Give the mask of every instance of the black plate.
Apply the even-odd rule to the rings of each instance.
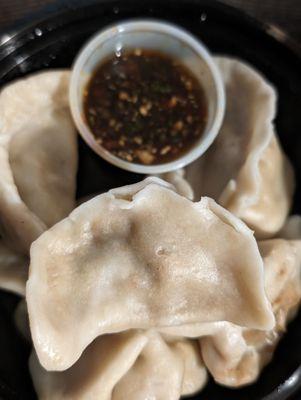
[[[72,8],[18,32],[0,45],[0,80],[2,84],[29,73],[47,68],[70,67],[75,56],[81,46],[94,32],[115,21],[128,18],[147,17],[164,19],[181,25],[203,40],[213,52],[237,56],[247,61],[261,70],[275,86],[279,92],[277,128],[283,147],[294,165],[296,171],[298,187],[294,204],[294,212],[301,212],[300,188],[301,184],[301,59],[296,45],[284,35],[270,27],[261,25],[242,13],[211,0],[163,0],[126,1],[102,1],[84,8]],[[237,390],[226,389],[210,382],[201,394],[192,398],[207,400],[272,400],[297,399],[301,398],[296,392],[301,383],[299,372],[292,374],[301,364],[301,325],[300,316],[290,325],[287,333],[277,349],[273,362],[265,369],[257,383],[246,388]],[[12,318],[12,312],[18,301],[16,296],[2,292],[0,296],[0,398],[8,400],[13,399],[36,399],[27,368],[29,349],[15,330]],[[102,161],[90,151],[84,143],[80,141],[80,159],[78,196],[82,196],[115,186],[136,181],[141,177],[114,168]]]

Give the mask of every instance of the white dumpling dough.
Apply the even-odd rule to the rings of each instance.
[[[207,382],[207,373],[201,358],[199,349],[197,343],[191,340],[180,339],[175,341],[165,341],[157,332],[148,332],[149,340],[133,366],[118,383],[113,391],[112,400],[122,400],[125,398],[133,400],[149,399],[164,400],[178,400],[181,395],[191,395],[201,390]]]
[[[209,199],[204,197],[199,203],[194,203],[177,194],[163,181],[156,178],[149,178],[139,183],[110,191],[83,204],[72,212],[68,217],[43,234],[32,246],[29,278],[26,291],[32,337],[41,364],[48,370],[63,370],[73,365],[87,346],[99,335],[137,328],[147,329],[160,326],[177,326],[186,324],[227,320],[242,326],[264,329],[272,328],[274,324],[273,314],[264,292],[263,267],[257,244],[251,231],[238,219]]]
[[[301,279],[300,275],[301,259],[301,241],[291,241],[278,239],[259,242],[260,251],[264,260],[265,272],[265,286],[267,295],[272,305],[276,321],[276,325],[272,330],[262,331],[247,329],[228,323],[224,323],[223,330],[212,335],[199,339],[205,364],[217,382],[227,386],[236,387],[255,382],[261,370],[271,359],[276,346],[286,328],[288,322],[294,317],[301,298]]]
[[[132,366],[140,353],[147,342],[147,336],[138,332],[126,332],[121,334],[107,335],[97,338],[85,351],[78,362],[73,366],[67,370],[62,372],[49,372],[42,368],[34,352],[32,353],[29,364],[31,374],[36,391],[40,400],[81,400],[85,399],[98,400],[112,400],[112,391],[115,385]]]
[[[274,121],[276,110],[276,94],[274,89],[257,71],[240,61],[228,58],[218,57],[215,60],[221,72],[225,86],[227,101],[225,116],[221,129],[214,143],[204,155],[186,168],[186,178],[193,188],[196,200],[205,195],[211,197],[245,222],[254,230],[257,237],[262,238],[270,237],[280,230],[288,214],[291,204],[294,187],[294,178],[291,166],[282,151],[275,133]]]
[[[113,400],[124,399],[139,400],[143,398],[154,398],[158,400],[177,399],[182,395],[191,395],[201,390],[207,382],[207,372],[204,366],[197,341],[182,339],[170,339],[165,342],[157,332],[133,332],[126,334],[117,334],[99,337],[86,349],[81,357],[71,369],[59,372],[48,372],[40,364],[34,351],[30,358],[30,370],[35,387],[40,400],[54,400],[81,399],[86,398],[98,400],[105,398]],[[21,300],[17,306],[14,317],[17,328],[26,340],[30,341],[30,334],[27,309],[25,300]],[[100,368],[104,355],[106,350],[104,365]],[[117,383],[117,378],[125,375]],[[110,395],[114,385],[114,394]],[[125,356],[127,362],[123,361]]]
[[[264,261],[265,277],[265,288],[268,298],[272,305],[276,321],[275,327],[270,330],[259,330],[249,329],[224,321],[215,323],[195,324],[177,327],[160,328],[161,332],[165,334],[195,338],[199,337],[203,358],[206,366],[217,382],[230,387],[236,387],[252,383],[257,379],[262,368],[271,360],[275,348],[279,340],[286,329],[287,323],[294,317],[301,298],[301,278],[300,274],[301,262],[301,240],[285,240],[283,239],[274,239],[259,242],[259,248]]]
[[[201,357],[199,346],[197,341],[193,340],[181,339],[182,340],[177,340],[170,344],[172,346],[172,350],[179,355],[182,359],[184,363],[184,375],[182,380],[182,384],[181,395],[185,396],[192,395],[200,391],[206,385],[207,381],[207,372]]]
[[[171,343],[165,342],[163,338],[155,332],[136,332],[133,331],[119,334],[107,335],[97,338],[84,352],[80,359],[69,370],[58,372],[49,372],[41,367],[34,351],[30,358],[30,370],[35,388],[40,400],[80,400],[84,399],[97,400],[121,400],[125,399],[138,400],[145,399],[168,400],[178,400],[181,395],[191,394],[200,389],[206,384],[207,374],[200,356],[199,350],[193,341],[183,340],[178,340]]]
[[[201,390],[207,382],[207,372],[202,359],[197,341],[182,339],[171,339],[164,341],[158,333],[149,331],[144,333],[114,334],[109,340],[107,336],[99,337],[86,349],[81,357],[71,369],[59,372],[48,372],[40,364],[34,351],[30,358],[30,371],[40,400],[60,400],[89,398],[99,400],[103,394],[113,400],[124,399],[139,400],[143,398],[154,398],[158,400],[177,399],[182,395],[191,395]],[[26,301],[22,300],[17,306],[14,317],[17,328],[26,339],[30,342],[30,334]],[[116,384],[112,398],[108,395],[116,380],[109,377],[114,375],[116,377],[123,375],[118,371],[117,375],[113,369],[119,361],[115,360],[118,352],[122,352],[122,357],[130,358],[130,362],[124,365],[121,369],[125,375]],[[96,360],[103,360],[104,347],[107,353],[104,366],[100,369]],[[89,364],[88,372],[82,375],[82,371],[86,369]],[[134,357],[138,357],[134,363]],[[128,372],[125,368],[130,368]]]
[[[27,253],[31,243],[45,230],[69,214],[75,205],[75,191],[77,160],[77,142],[76,131],[70,115],[68,101],[68,89],[70,72],[64,70],[38,73],[7,85],[0,93],[0,164],[1,168],[0,179],[0,229],[4,239],[9,245],[22,252]]]
[[[149,399],[164,400],[177,400],[181,397],[183,374],[184,376],[184,362],[180,355],[174,352],[172,348],[168,346],[159,334],[153,333],[150,337],[148,342],[134,364],[116,386],[113,391],[112,400],[122,400],[126,398],[133,400]]]

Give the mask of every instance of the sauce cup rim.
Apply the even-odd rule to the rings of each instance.
[[[224,87],[221,75],[210,53],[204,44],[183,28],[165,21],[152,19],[131,19],[109,25],[91,37],[79,52],[73,64],[69,89],[69,103],[72,116],[80,135],[89,146],[101,157],[110,163],[122,169],[136,173],[147,174],[157,174],[169,172],[183,167],[191,163],[204,154],[213,142],[218,134],[223,120],[225,109],[225,96]],[[156,32],[171,36],[189,46],[205,63],[210,71],[216,92],[216,111],[209,132],[205,137],[203,134],[192,148],[174,160],[169,162],[151,165],[147,165],[130,162],[117,157],[100,145],[97,141],[85,120],[83,113],[80,108],[80,102],[84,101],[78,97],[78,87],[80,75],[87,60],[95,50],[102,43],[113,36],[136,31]]]

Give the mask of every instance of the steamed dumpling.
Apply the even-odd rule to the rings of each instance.
[[[226,322],[221,330],[200,340],[202,354],[205,364],[217,382],[227,386],[236,387],[254,382],[263,368],[271,359],[276,346],[285,330],[288,323],[294,316],[301,299],[301,279],[300,275],[301,261],[301,241],[291,241],[280,239],[259,242],[260,251],[264,260],[265,274],[265,287],[268,298],[272,305],[276,321],[276,325],[272,330],[262,331],[247,329]]]
[[[165,341],[157,332],[148,332],[148,342],[134,364],[118,383],[113,391],[112,400],[122,400],[125,398],[133,400],[149,399],[164,400],[178,400],[181,395],[191,395],[201,390],[207,381],[207,373],[201,358],[199,349],[195,341],[182,339],[174,341]]]
[[[135,363],[118,383],[113,391],[112,400],[122,400],[126,398],[133,400],[147,399],[166,400],[179,400],[182,390],[182,383],[184,372],[184,364],[181,355],[168,346],[159,334],[153,333],[144,349],[137,359]]]
[[[136,332],[124,332],[126,333],[102,336],[95,340],[85,351],[78,362],[74,366],[67,370],[62,372],[49,372],[42,368],[34,352],[32,353],[29,364],[31,374],[36,391],[40,400],[80,400],[84,399],[99,400],[111,400],[112,391],[115,385],[132,366],[140,353],[147,342],[146,335]]]
[[[41,363],[47,370],[63,370],[74,364],[84,350],[97,336],[137,328],[147,329],[162,326],[178,326],[186,324],[227,320],[239,325],[261,329],[271,329],[275,321],[264,292],[262,261],[252,232],[238,219],[209,199],[204,198],[198,203],[194,203],[177,194],[164,182],[155,178],[149,178],[137,184],[112,190],[81,205],[65,219],[46,232],[32,245],[30,271],[26,293],[33,341]]]
[[[268,298],[272,305],[276,321],[275,327],[270,330],[263,330],[249,329],[224,321],[213,323],[197,324],[159,329],[162,333],[171,335],[195,338],[199,337],[203,359],[206,366],[216,381],[221,384],[232,387],[236,387],[252,383],[256,380],[263,367],[271,360],[276,346],[283,334],[289,321],[294,317],[301,298],[301,278],[300,274],[301,262],[301,240],[273,239],[259,242],[259,248],[263,258],[265,274],[265,288]]]
[[[227,103],[225,117],[221,130],[216,140],[204,156],[186,168],[186,178],[193,188],[196,200],[205,195],[211,197],[224,207],[243,220],[255,233],[258,238],[270,237],[280,230],[284,223],[290,209],[294,186],[294,179],[292,169],[281,149],[276,135],[273,122],[276,110],[276,96],[275,91],[258,72],[240,61],[223,57],[215,59],[223,77],[227,98]]]
[[[207,375],[207,371],[202,360],[198,343],[194,340],[181,339],[169,342],[172,347],[173,351],[179,355],[182,359],[184,363],[184,373],[182,383],[181,395],[184,396],[192,395],[200,391],[206,385],[208,376]]]
[[[178,400],[182,394],[190,394],[202,388],[206,382],[207,374],[201,359],[199,350],[192,341],[179,340],[171,344],[164,341],[162,337],[155,332],[130,332],[108,335],[97,338],[84,352],[80,359],[69,370],[58,372],[49,372],[42,368],[34,352],[30,358],[30,370],[35,388],[40,400],[80,400],[84,399],[99,400],[121,400],[125,399],[138,400],[145,399],[168,400]]]
[[[8,85],[0,92],[0,164],[1,168],[0,179],[0,230],[6,243],[19,251],[26,253],[32,242],[45,230],[69,214],[75,205],[75,186],[77,163],[77,144],[76,131],[69,112],[68,97],[69,71],[50,71],[36,74]]]
[[[207,382],[207,373],[202,360],[198,346],[195,341],[182,339],[165,341],[157,332],[148,332],[148,342],[134,364],[118,383],[113,391],[112,400],[122,400],[125,398],[133,400],[149,399],[164,400],[178,400],[181,395],[191,395],[201,390]]]
[[[248,347],[242,333],[245,328],[226,321],[218,321],[220,322],[208,323],[192,324],[178,327],[158,328],[161,333],[175,338],[179,337],[194,338],[198,338],[200,343],[202,346],[202,357],[204,357],[205,364],[212,374],[212,368],[214,371],[213,376],[216,377],[215,368],[220,368],[224,375],[223,376],[229,377],[228,371],[237,366],[240,362]],[[257,331],[261,333],[266,331]]]
[[[82,398],[101,399],[103,394],[111,399],[109,393],[114,385],[112,400],[128,398],[132,400],[144,398],[154,398],[158,400],[177,399],[182,395],[191,395],[201,390],[207,382],[207,373],[203,363],[197,341],[182,339],[169,339],[165,341],[158,333],[149,331],[144,333],[140,332],[130,332],[126,334],[117,334],[99,337],[86,349],[81,357],[73,367],[69,370],[58,372],[48,372],[40,364],[34,351],[30,358],[30,372],[40,400],[62,400]],[[17,328],[26,340],[30,340],[30,334],[27,309],[25,300],[21,300],[17,306],[14,317]],[[119,360],[121,364],[121,370],[125,375],[117,382],[117,377],[123,375],[118,371],[114,371]],[[100,368],[100,364],[103,360],[105,348],[106,353],[104,365]],[[127,364],[122,361],[125,356],[128,360]],[[88,373],[81,373],[88,368]],[[120,358],[116,358],[120,352]],[[111,379],[113,373],[115,378]]]
[[[53,225],[69,214],[75,206],[75,193],[77,161],[77,149],[75,132],[74,127],[69,118],[68,109],[61,108],[27,126],[21,128],[27,135],[18,132],[12,139],[10,145],[9,159],[13,174],[15,183],[17,187],[21,198],[28,207],[42,221],[49,227]]]
[[[1,239],[0,242],[0,288],[23,296],[25,295],[25,291],[26,283],[28,275],[28,268],[29,262],[28,258],[22,255],[17,254],[12,250],[5,245]]]
[[[123,334],[106,335],[98,338],[86,349],[81,357],[72,368],[61,372],[48,372],[40,364],[34,351],[30,358],[30,370],[35,387],[40,400],[59,400],[91,398],[99,400],[103,398],[115,400],[127,398],[133,400],[139,400],[143,398],[154,398],[158,400],[177,399],[182,395],[191,395],[201,390],[207,381],[207,373],[200,355],[199,347],[196,341],[181,339],[170,339],[166,341],[157,333],[149,331],[144,333],[131,331]],[[23,299],[17,307],[14,317],[18,329],[25,338],[30,341],[30,335],[26,303]],[[109,396],[114,385],[112,397]]]

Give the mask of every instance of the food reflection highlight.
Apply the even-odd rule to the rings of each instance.
[[[275,132],[276,94],[272,86],[254,69],[240,61],[227,58],[214,58],[224,79],[227,101],[225,120],[217,139],[204,156],[186,168],[157,177],[149,177],[136,184],[113,189],[75,207],[75,183],[77,164],[76,132],[70,116],[67,101],[69,71],[55,71],[37,74],[9,85],[0,92],[0,160],[2,167],[0,206],[0,286],[24,296],[26,283],[26,303],[22,300],[15,314],[16,326],[34,346],[28,365],[39,399],[60,400],[104,399],[111,400],[151,398],[159,400],[176,400],[185,395],[192,395],[205,387],[208,372],[218,384],[236,388],[254,382],[272,355],[289,322],[296,314],[301,296],[300,274],[301,256],[301,220],[299,216],[288,217],[294,190],[294,173],[281,148]]]

